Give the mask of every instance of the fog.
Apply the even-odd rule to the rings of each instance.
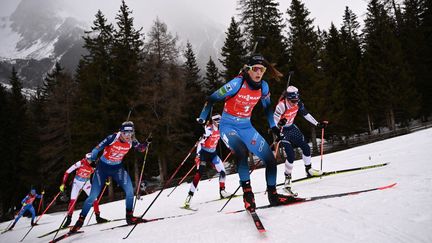
[[[175,25],[181,19],[192,15],[200,20],[210,21],[218,25],[225,30],[228,26],[233,15],[238,19],[237,0],[159,0],[155,1],[143,0],[127,0],[126,3],[133,12],[133,16],[136,21],[137,27],[143,27],[145,32],[149,29],[156,17],[159,17],[163,22],[167,23],[168,27]],[[329,1],[303,0],[303,2],[311,13],[310,17],[315,19],[314,24],[318,26],[322,29],[328,29],[332,21],[339,28],[341,24],[345,6],[349,6],[359,18],[359,22],[363,22],[368,0],[333,0]],[[72,1],[68,0],[21,0],[24,1],[36,1],[43,3],[50,4],[65,15],[74,17],[85,22],[90,26],[95,14],[99,8],[110,22],[114,22],[115,15],[116,15],[122,0],[76,0]],[[15,9],[20,1],[14,0],[1,0],[0,16],[9,16]],[[290,0],[279,1],[279,9],[286,21],[287,16],[286,11],[291,1]]]

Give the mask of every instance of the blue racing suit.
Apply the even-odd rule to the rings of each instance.
[[[18,222],[18,221],[27,210],[32,214],[32,222],[34,221],[35,215],[35,210],[32,203],[37,198],[39,199],[43,196],[38,194],[32,195],[33,194],[28,194],[21,202],[23,206],[15,219],[14,223]]]
[[[104,150],[103,154],[100,158],[100,161],[96,167],[92,181],[92,185],[90,194],[85,201],[81,213],[82,216],[86,217],[95,200],[96,200],[107,178],[110,177],[123,189],[126,195],[126,210],[132,211],[133,207],[133,200],[134,194],[131,179],[128,173],[123,167],[122,160],[125,154],[133,147],[142,153],[147,147],[147,143],[142,144],[135,140],[129,143],[127,142],[123,142],[119,139],[120,135],[120,131],[119,133],[110,135],[101,142],[92,151],[92,159],[96,158],[98,153],[102,150]]]
[[[238,161],[237,168],[241,183],[250,180],[249,166],[247,160],[249,151],[259,157],[264,163],[266,167],[266,178],[267,186],[274,187],[276,184],[277,163],[268,143],[265,140],[252,125],[250,119],[252,111],[256,103],[260,100],[264,108],[267,119],[270,127],[274,127],[273,111],[271,107],[270,94],[269,87],[266,81],[262,81],[261,88],[257,90],[250,87],[246,81],[240,76],[230,81],[210,95],[200,115],[199,119],[206,120],[214,103],[218,101],[225,100],[225,104],[220,123],[221,138],[230,149],[234,151]]]

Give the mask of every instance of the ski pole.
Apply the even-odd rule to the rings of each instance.
[[[97,199],[97,203],[98,205],[108,185],[107,182],[106,182],[104,187],[100,195],[99,194],[99,198]],[[87,223],[88,226],[89,224],[89,223],[94,213],[94,209],[91,214]]]
[[[23,237],[20,241],[21,242],[23,241],[33,228],[42,217],[55,201],[59,195],[60,195],[61,191],[59,191],[50,203],[43,212],[37,219],[35,222],[35,224],[31,226],[31,227]]]
[[[43,198],[44,194],[43,193],[39,202],[37,213],[39,215],[42,203],[43,203]],[[44,193],[44,190],[43,191]]]
[[[187,155],[180,165],[178,167],[174,173],[171,177],[170,180],[171,180],[173,176],[177,173],[180,168],[186,161],[192,153],[193,151],[198,145],[202,138],[201,136],[197,142],[196,142]],[[172,192],[171,193],[166,196],[169,197],[169,196]]]
[[[168,198],[174,191],[184,180],[193,170],[195,168],[196,164],[194,164],[188,172],[180,181],[167,196]]]
[[[323,164],[323,150],[324,134],[324,127],[322,128],[321,137],[321,146],[320,151],[321,149],[320,153],[321,151],[321,164],[320,169],[322,172]],[[322,175],[319,177],[322,178]],[[325,122],[327,123],[326,120]]]
[[[14,221],[17,215],[19,215],[24,208],[24,206],[22,206],[20,210],[19,210],[17,214],[14,215],[14,219],[12,220],[11,221],[8,226],[7,226],[5,230],[8,230]]]
[[[168,198],[178,186],[183,183],[183,182],[187,177],[193,170],[197,165],[195,163],[188,172],[179,182],[167,196]],[[221,163],[224,163],[229,157],[232,153],[231,151],[225,158],[223,162]],[[212,179],[214,178],[210,178],[209,181]]]
[[[231,200],[240,188],[241,186],[240,184],[237,189],[234,192],[228,199],[227,201],[218,212],[221,212],[225,207]],[[260,164],[259,161],[255,164],[254,164],[253,168],[250,170],[249,174],[251,174],[258,166]],[[274,151],[278,151],[280,141],[276,143],[276,147],[275,146],[276,150]],[[273,147],[275,144],[274,142],[272,145]]]
[[[140,217],[142,219],[149,210],[154,203],[164,190],[171,182],[171,181],[177,173],[181,167],[186,161],[189,156],[190,156],[192,152],[199,143],[201,141],[202,137],[199,138],[199,139],[192,148],[189,152],[185,159],[182,162],[171,176],[164,184],[162,188],[150,204],[144,212]],[[125,237],[122,238],[125,239],[129,237],[138,224],[135,224],[133,227]]]
[[[139,179],[136,188],[137,186],[136,194],[134,202],[132,211],[134,211],[136,204],[139,193],[141,181],[142,179],[144,169],[146,162],[147,155],[149,150],[150,144],[147,145],[149,146],[147,146],[145,154],[141,171]],[[151,132],[149,136],[150,138],[151,136]]]
[[[75,205],[78,200],[79,196],[83,190],[84,187],[89,180],[89,179],[88,177],[79,191],[77,197],[77,198],[73,203],[68,209],[68,211],[62,222],[56,232],[53,238],[53,242],[54,241],[58,233],[61,229],[65,221],[66,220],[70,209],[74,208]]]

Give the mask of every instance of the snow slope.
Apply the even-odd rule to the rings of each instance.
[[[218,180],[202,181],[199,185],[199,189],[192,201],[193,206],[200,209],[194,215],[148,223],[139,225],[127,240],[121,240],[129,231],[130,227],[106,231],[99,230],[125,223],[122,221],[82,228],[86,233],[71,237],[62,242],[168,242],[346,242],[432,242],[432,164],[430,160],[432,153],[432,128],[403,136],[331,154],[324,155],[324,171],[349,168],[386,162],[392,163],[384,167],[314,179],[294,184],[294,188],[302,197],[328,194],[388,185],[394,182],[398,183],[396,187],[390,189],[288,206],[265,209],[257,211],[268,232],[262,234],[258,233],[249,215],[244,212],[236,214],[216,213],[226,201],[200,204],[218,197]],[[190,185],[185,183],[177,188],[171,196],[167,198],[170,188],[164,191],[145,216],[151,218],[190,213],[180,208],[187,194]],[[47,242],[52,239],[48,237],[40,239],[36,237],[56,228],[64,218],[64,213],[45,215],[40,221],[41,225],[34,228],[23,242]],[[29,228],[29,218],[22,218],[13,231],[0,235],[0,242],[18,242]],[[102,216],[113,219],[124,217],[125,211],[124,199],[116,202],[101,205]],[[252,187],[255,192],[265,191],[264,169],[260,169],[252,173]],[[138,201],[136,213],[141,215],[158,192]],[[225,212],[243,208],[242,197],[236,197],[225,208]],[[227,190],[234,191],[238,184],[238,174],[227,176]],[[304,176],[302,161],[296,161],[293,175],[294,179]],[[265,193],[255,193],[256,205],[264,205],[268,203]],[[278,183],[283,181],[283,164],[278,169]],[[319,168],[320,158],[316,156],[313,160],[314,167]],[[0,224],[0,229],[5,228],[10,222]],[[75,212],[74,217],[75,221],[79,212]]]

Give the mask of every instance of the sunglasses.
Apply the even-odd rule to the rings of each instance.
[[[132,136],[133,132],[129,131],[124,131],[126,132],[122,132],[122,135],[127,136]]]
[[[298,103],[299,100],[297,99],[289,99],[290,102],[294,104]]]
[[[252,72],[256,72],[261,71],[263,74],[266,70],[266,67],[254,66],[247,66],[248,69],[254,71]]]

